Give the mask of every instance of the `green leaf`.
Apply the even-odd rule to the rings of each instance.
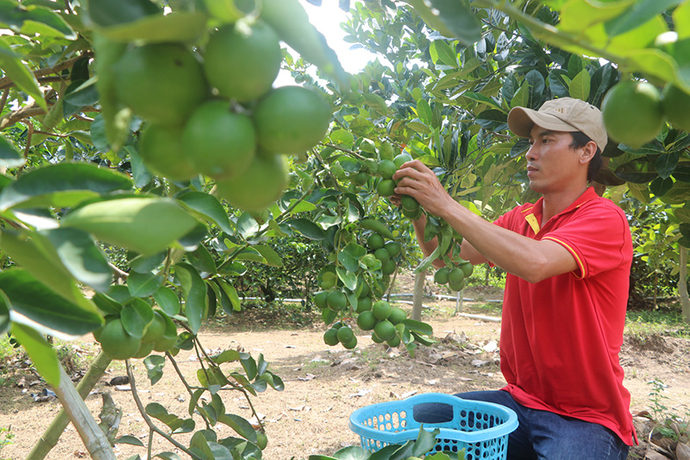
[[[90,18],[95,24],[105,27],[118,25],[135,21],[149,15],[153,15],[160,12],[159,8],[153,3],[148,0],[119,0],[117,3],[110,0],[88,0],[88,11]]]
[[[432,431],[428,431],[421,427],[416,441],[412,450],[413,456],[421,456],[431,450],[436,444],[436,436],[440,433],[440,429],[438,427]]]
[[[151,385],[155,385],[160,379],[163,375],[163,368],[165,364],[165,357],[158,355],[150,355],[144,359],[144,364],[146,368],[148,377],[150,379]]]
[[[6,140],[4,136],[0,136],[0,167],[11,168],[20,167],[25,163],[25,159],[17,149],[11,143]]]
[[[100,33],[111,39],[125,42],[140,41],[146,43],[181,42],[195,41],[206,29],[206,15],[200,12],[173,12],[166,15],[161,14],[149,15],[128,23],[116,25],[99,29]]]
[[[187,259],[200,273],[204,278],[217,272],[215,261],[209,251],[203,245],[199,245],[193,252],[187,253]]]
[[[235,0],[203,0],[206,7],[209,12],[213,16],[221,21],[231,23],[245,16],[246,12],[239,9],[235,4]]]
[[[114,192],[132,189],[132,183],[125,175],[87,163],[65,163],[45,166],[35,170],[24,173],[14,182],[0,192],[0,212],[15,207],[27,208],[38,207],[71,207],[85,200]]]
[[[6,24],[12,31],[30,36],[38,34],[44,37],[51,37],[64,38],[68,40],[73,40],[77,38],[75,32],[64,20],[60,15],[55,13],[48,7],[37,5],[27,5],[28,2],[18,6],[16,2],[7,1],[0,3],[0,22]]]
[[[371,456],[371,452],[359,446],[349,446],[339,450],[334,454],[336,459],[341,460],[368,460]]]
[[[590,95],[591,77],[587,69],[582,69],[572,80],[569,89],[570,96],[574,98],[584,100],[582,101],[587,101]]]
[[[204,318],[207,308],[206,284],[193,266],[185,263],[175,264],[175,277],[179,284],[185,296],[185,301],[184,312],[191,330],[194,334],[198,333],[201,326],[202,319]]]
[[[154,315],[152,308],[147,302],[139,298],[132,299],[124,305],[120,313],[124,329],[131,336],[139,339],[143,337],[145,331],[148,325],[152,322]]]
[[[654,168],[661,178],[666,179],[670,177],[673,173],[679,161],[681,152],[677,151],[673,153],[668,153],[659,155],[654,164]]]
[[[116,439],[114,443],[117,444],[125,444],[132,445],[140,447],[145,447],[144,443],[139,439],[136,437],[128,435],[125,435],[120,437]]]
[[[212,360],[217,364],[222,364],[228,362],[234,362],[240,360],[240,351],[229,349],[231,350],[226,350],[217,355],[212,357]]]
[[[86,81],[77,81],[72,83],[65,92],[63,100],[63,114],[65,118],[79,112],[83,107],[95,105],[99,100],[99,95],[96,88],[97,77],[94,77]]]
[[[432,335],[433,331],[432,327],[428,324],[423,322],[417,321],[410,319],[406,319],[402,321],[411,331],[426,335]]]
[[[54,349],[43,337],[40,333],[30,327],[20,324],[15,321],[12,326],[12,334],[19,342],[26,351],[35,367],[41,375],[51,386],[55,387],[59,386],[60,380],[60,363]]]
[[[235,287],[230,284],[223,279],[217,278],[215,281],[225,294],[230,301],[234,311],[241,311],[241,302]]]
[[[112,270],[103,254],[89,234],[80,230],[65,228],[59,228],[40,232],[34,236],[37,244],[45,253],[54,252],[56,256],[74,278],[98,291],[104,291],[108,290],[112,281]],[[46,238],[48,245],[39,235]]]
[[[163,452],[154,456],[154,457],[158,457],[163,459],[166,460],[183,460],[178,455],[172,452]]]
[[[357,275],[353,272],[343,268],[344,267],[336,267],[336,271],[339,278],[348,289],[352,290],[356,289],[357,283]]]
[[[228,426],[237,432],[241,436],[251,442],[257,443],[256,432],[250,423],[245,419],[237,415],[233,414],[224,414],[218,417],[218,421]]]
[[[446,40],[433,40],[429,49],[432,59],[437,65],[442,64],[454,68],[458,68],[458,62],[457,55]]]
[[[252,247],[257,250],[263,257],[268,265],[276,267],[282,267],[283,265],[282,259],[278,253],[270,247],[265,245],[256,245]]]
[[[225,210],[216,197],[202,192],[186,192],[175,197],[190,209],[199,214],[202,219],[215,223],[222,231],[228,234],[233,234],[234,230]]]
[[[127,278],[127,287],[132,297],[147,297],[154,294],[162,286],[165,281],[162,275],[155,275],[152,273],[141,273],[132,271]]]
[[[76,304],[58,295],[26,271],[21,269],[12,269],[0,273],[0,290],[4,291],[10,302],[11,307],[12,321],[16,323],[27,324],[33,328],[35,323],[53,331],[57,331],[72,336],[80,336],[99,328],[103,323],[103,319],[92,303]],[[88,309],[86,305],[92,306]]]
[[[463,93],[463,97],[482,103],[486,104],[490,106],[503,113],[506,113],[505,109],[502,107],[492,99],[482,94],[468,91],[468,92]]]
[[[103,314],[108,315],[108,314],[119,315],[123,307],[122,305],[110,296],[103,293],[96,293],[92,298],[93,301],[98,308]]]
[[[510,102],[511,107],[529,107],[529,82],[525,79],[522,83],[519,89],[515,93],[513,97]]]
[[[324,233],[322,229],[315,224],[309,220],[305,219],[293,219],[286,222],[287,225],[292,229],[312,240],[321,240],[325,238]]]
[[[152,295],[156,303],[164,312],[170,316],[174,316],[180,313],[180,302],[178,297],[174,290],[170,288],[166,287],[161,287],[157,292]]]
[[[4,41],[0,41],[0,66],[6,77],[8,77],[23,91],[33,98],[39,106],[47,112],[48,108],[38,82],[33,73],[22,61],[21,57],[17,56]]]
[[[645,158],[642,159],[630,161],[616,168],[614,172],[616,176],[628,182],[637,183],[641,184],[650,182],[658,177],[658,173],[654,170],[654,166],[650,161]]]
[[[132,271],[140,273],[147,273],[155,270],[161,266],[165,260],[167,255],[164,251],[160,253],[149,256],[145,256],[139,255],[130,261],[130,267]]]
[[[684,0],[636,0],[626,12],[606,22],[605,29],[609,37],[613,37],[625,33],[643,25],[653,18],[657,15],[680,4]]]
[[[0,291],[0,334],[6,333],[9,329],[11,324],[9,311],[10,305],[9,299]]]

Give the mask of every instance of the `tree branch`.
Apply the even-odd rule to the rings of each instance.
[[[37,80],[43,77],[57,73],[71,67],[78,60],[84,57],[93,57],[93,51],[85,51],[83,54],[66,60],[52,67],[39,69],[32,72]],[[0,90],[4,90],[15,86],[15,82],[8,77],[0,78]]]

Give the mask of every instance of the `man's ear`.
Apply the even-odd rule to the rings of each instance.
[[[593,141],[589,141],[586,145],[582,147],[580,154],[580,160],[581,164],[587,163],[593,158],[596,153],[597,149],[597,144]]]

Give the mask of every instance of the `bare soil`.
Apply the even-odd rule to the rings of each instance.
[[[257,357],[262,353],[270,365],[270,369],[285,381],[285,391],[279,392],[270,389],[252,398],[252,403],[259,414],[269,440],[263,457],[271,460],[304,459],[313,454],[330,454],[343,447],[360,443],[357,437],[348,427],[349,416],[356,408],[426,392],[452,393],[480,389],[497,389],[505,383],[497,365],[500,323],[455,315],[456,302],[426,300],[433,307],[425,310],[424,319],[432,325],[438,343],[428,348],[419,348],[413,357],[401,349],[386,349],[362,333],[357,348],[351,351],[324,345],[322,338],[325,327],[317,321],[300,327],[284,318],[255,317],[250,320],[216,321],[205,328],[200,335],[202,345],[213,353],[228,349],[240,349]],[[664,404],[670,412],[688,414],[690,397],[690,340],[652,335],[645,339],[626,338],[621,357],[626,373],[626,385],[632,394],[633,414],[651,410],[649,380],[660,379],[666,386]],[[32,396],[47,387],[30,370],[28,363],[6,363],[0,374],[6,376],[0,390],[0,427],[9,428],[14,435],[13,443],[0,451],[0,458],[24,459],[61,407],[56,399],[36,403]],[[156,401],[181,418],[188,417],[189,395],[174,373],[170,362],[166,363],[164,377],[151,387],[141,360],[132,360],[136,369],[136,382],[143,404]],[[124,364],[116,361],[86,401],[96,418],[101,409],[101,392],[110,392],[123,413],[118,435],[132,435],[148,443],[148,429],[136,408],[130,391],[120,391],[106,384],[114,377],[125,375]],[[89,458],[88,454],[71,424],[47,458],[54,459]],[[238,414],[249,419],[252,415],[249,404],[241,392],[222,392],[227,412]],[[99,345],[86,337],[76,344],[66,364],[78,362],[72,372],[77,373],[80,357],[97,354]],[[193,352],[183,351],[176,357],[181,371],[190,382],[196,383],[197,358]],[[636,421],[643,444],[632,451],[630,458],[644,458],[651,423],[640,415]],[[115,449],[118,458],[126,459],[135,454],[146,455],[144,448],[118,444]],[[177,450],[159,436],[153,438],[154,453]],[[218,424],[219,437],[231,436],[233,431]],[[475,293],[475,297],[487,298],[498,293]],[[175,435],[185,445],[189,435]],[[464,302],[463,311],[471,309],[474,303]],[[411,292],[411,288],[401,283],[400,291]],[[400,304],[409,312],[411,306]],[[32,380],[40,383],[29,387]]]

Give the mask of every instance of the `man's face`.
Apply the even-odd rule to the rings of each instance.
[[[535,125],[531,130],[530,137],[531,149],[525,154],[528,162],[527,173],[530,183],[530,188],[542,194],[547,193],[558,192],[573,184],[573,180],[577,179],[581,173],[582,165],[580,161],[579,149],[570,148],[573,139],[570,133],[559,131],[551,131]]]

